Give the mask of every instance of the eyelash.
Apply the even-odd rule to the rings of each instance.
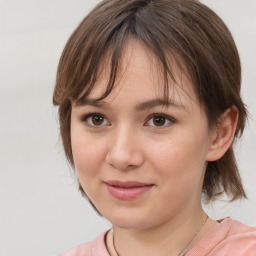
[[[146,126],[151,126],[155,128],[164,128],[167,126],[169,126],[170,123],[175,123],[176,121],[174,118],[168,115],[161,113],[155,113],[153,114],[152,114],[147,118],[145,123],[143,124]],[[103,115],[99,113],[91,113],[84,115],[81,119],[81,121],[86,123],[89,127],[98,128],[102,127],[103,126],[107,126],[110,124],[106,117]],[[155,125],[150,125],[148,124],[151,119],[153,123],[153,118],[163,118],[164,120],[164,124],[159,126]],[[103,119],[103,124],[95,125],[92,120],[89,121],[90,117],[91,119],[93,117],[98,117]],[[107,124],[104,124],[105,121],[107,121]],[[166,123],[167,121],[167,124]]]
[[[106,119],[107,120],[105,116],[99,113],[90,113],[85,115],[81,118],[81,121],[86,123],[88,126],[93,127],[100,127],[104,125],[96,125],[92,123],[92,122],[91,120],[91,125],[88,120],[90,119],[88,118],[96,117],[96,116],[104,119],[103,123]]]
[[[170,125],[171,123],[175,123],[176,120],[172,117],[168,115],[161,113],[156,113],[152,114],[148,117],[146,123],[144,124],[149,123],[149,122],[152,118],[152,122],[153,122],[153,118],[164,118],[164,125],[159,126],[155,125],[145,125],[147,126],[151,126],[155,128],[165,128],[165,127]],[[168,122],[168,124],[165,123]]]

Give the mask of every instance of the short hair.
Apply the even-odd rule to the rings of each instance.
[[[173,62],[189,76],[199,101],[205,110],[210,128],[217,125],[222,113],[231,106],[236,106],[239,111],[238,125],[235,134],[235,138],[239,137],[243,132],[247,116],[246,108],[240,96],[241,78],[241,69],[239,55],[231,33],[224,23],[216,13],[203,4],[196,0],[104,0],[95,7],[82,21],[70,37],[64,49],[59,62],[53,99],[53,104],[59,107],[59,119],[61,136],[66,156],[70,164],[74,167],[71,145],[70,127],[72,103],[89,95],[97,80],[104,54],[108,52],[108,60],[110,67],[109,80],[105,91],[99,99],[107,97],[111,92],[115,83],[123,47],[129,38],[133,37],[145,44],[150,51],[156,56],[164,78],[165,93],[168,94],[168,79],[175,79],[172,70]],[[247,198],[244,190],[234,154],[233,143],[221,159],[207,163],[202,192],[206,202],[212,201],[225,192],[232,201],[241,198]],[[85,195],[83,188],[79,185],[81,192]]]

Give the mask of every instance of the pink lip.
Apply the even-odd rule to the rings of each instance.
[[[121,182],[122,181],[112,180],[114,181],[109,181],[105,182],[106,186],[107,186],[108,190],[112,196],[118,199],[123,200],[131,200],[136,198],[140,196],[149,190],[153,187],[153,184],[150,184],[133,181]]]

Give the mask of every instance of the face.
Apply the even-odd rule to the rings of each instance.
[[[125,48],[117,84],[113,91],[104,99],[99,102],[95,101],[102,93],[108,80],[107,71],[100,76],[94,89],[80,106],[73,104],[71,118],[71,141],[74,161],[79,180],[88,197],[105,218],[117,226],[125,228],[150,228],[171,220],[177,215],[187,216],[193,211],[201,210],[201,191],[207,159],[211,142],[211,138],[205,113],[199,105],[192,87],[187,78],[176,70],[177,87],[170,79],[170,97],[167,103],[163,96],[163,83],[153,55],[143,44],[134,40],[130,40]]]

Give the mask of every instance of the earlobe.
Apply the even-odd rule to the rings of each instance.
[[[238,120],[239,112],[236,106],[231,106],[221,115],[219,124],[217,126],[214,132],[213,133],[212,139],[208,152],[206,159],[208,161],[215,161],[219,159],[224,155],[231,145],[233,141],[235,134]]]

